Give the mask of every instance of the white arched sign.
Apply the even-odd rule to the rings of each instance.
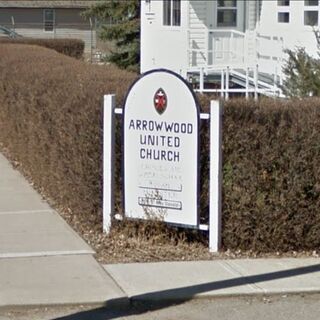
[[[199,129],[199,110],[196,98],[186,82],[179,75],[167,70],[153,70],[142,75],[132,86],[127,95],[124,108],[123,119],[123,168],[124,200],[125,216],[132,218],[147,219],[151,217],[156,217],[170,223],[186,225],[195,227],[199,225],[198,210],[198,151]]]

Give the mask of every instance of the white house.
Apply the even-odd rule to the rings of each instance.
[[[141,7],[141,73],[156,68],[166,68],[181,74],[186,78],[197,82],[199,91],[216,91],[227,97],[231,92],[244,92],[247,96],[251,93],[256,96],[260,93],[272,95],[281,94],[279,87],[283,79],[282,68],[286,56],[284,52],[284,48],[293,49],[297,46],[304,47],[310,55],[317,55],[317,43],[314,33],[315,29],[318,25],[320,5],[319,0],[213,0],[209,1],[197,0],[142,0]]]

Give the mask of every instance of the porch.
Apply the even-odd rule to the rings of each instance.
[[[216,93],[227,99],[230,94],[245,94],[246,97],[252,96],[256,97],[260,94],[271,96],[282,96],[281,86],[283,81],[282,65],[284,60],[284,46],[282,37],[267,35],[263,35],[256,31],[248,31],[244,33],[236,30],[220,29],[188,29],[187,33],[188,39],[188,48],[187,56],[188,66],[186,73],[188,79],[192,81],[197,91],[204,92]]]

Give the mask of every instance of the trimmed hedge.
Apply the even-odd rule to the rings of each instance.
[[[23,166],[25,170],[42,189],[60,206],[71,209],[74,214],[83,215],[93,223],[101,223],[102,187],[102,94],[115,93],[118,105],[123,102],[124,95],[136,75],[111,67],[87,65],[44,48],[28,46],[20,53],[16,46],[0,46],[0,140]],[[320,158],[320,99],[296,100],[280,100],[262,99],[257,103],[253,101],[233,100],[225,104],[223,148],[224,163],[223,172],[223,243],[224,249],[239,249],[266,252],[320,249],[320,168],[318,163]],[[207,219],[208,177],[208,130],[207,125],[202,124],[202,133],[207,136],[202,138],[201,171],[201,212],[203,221]],[[209,97],[200,96],[204,111],[209,104]],[[117,144],[118,158],[121,144]],[[121,199],[119,191],[116,198]]]
[[[120,104],[123,96],[132,81],[136,78],[136,74],[125,72],[111,66],[92,66],[44,48],[35,46],[24,46],[22,51],[20,45],[0,45],[0,140],[7,147],[14,158],[21,162],[26,173],[31,176],[37,186],[41,187],[56,203],[77,213],[96,219],[101,208],[102,170],[102,106],[104,94],[115,93]]]
[[[77,39],[47,39],[25,38],[12,39],[8,38],[0,38],[0,44],[5,44],[3,43],[12,44],[37,45],[51,49],[63,54],[80,60],[83,56],[85,45],[84,41]]]
[[[235,99],[225,103],[223,122],[223,220],[222,224],[223,232],[223,247],[235,250],[252,250],[256,252],[283,252],[309,250],[320,250],[320,167],[318,163],[320,159],[320,99],[315,98],[302,100],[284,100],[261,98],[258,102],[241,99]],[[204,206],[208,198],[207,178],[209,174],[207,163],[208,143],[204,144],[202,158],[203,197],[202,211],[206,210]],[[202,96],[200,98],[202,106],[207,110],[210,98]],[[208,131],[205,126],[202,132],[209,141]]]
[[[320,99],[299,101],[285,101],[263,100],[257,104],[247,103],[243,101],[232,102],[225,108],[224,141],[223,193],[224,199],[223,204],[224,246],[230,248],[251,249],[257,251],[269,251],[312,250],[320,248],[320,168],[319,164],[320,156]]]

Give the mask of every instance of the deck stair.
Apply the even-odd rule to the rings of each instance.
[[[283,94],[281,88],[279,76],[267,74],[259,71],[258,65],[256,68],[232,68],[228,66],[218,66],[220,67],[206,69],[201,67],[200,70],[193,69],[189,70],[187,77],[193,84],[197,92],[206,93],[216,93],[227,99],[228,99],[230,95],[245,95],[247,98],[251,96],[256,98],[260,95],[283,97]]]
[[[260,95],[275,96],[284,96],[281,89],[282,83],[282,74],[281,69],[283,50],[282,38],[262,35],[252,31],[246,33],[230,30],[210,30],[204,29],[205,35],[202,39],[206,39],[205,43],[202,47],[189,39],[190,46],[188,53],[189,67],[185,73],[186,77],[193,80],[197,91],[202,92],[211,92],[218,93],[222,96],[227,99],[230,94],[243,94],[247,97],[252,96],[256,98]]]

